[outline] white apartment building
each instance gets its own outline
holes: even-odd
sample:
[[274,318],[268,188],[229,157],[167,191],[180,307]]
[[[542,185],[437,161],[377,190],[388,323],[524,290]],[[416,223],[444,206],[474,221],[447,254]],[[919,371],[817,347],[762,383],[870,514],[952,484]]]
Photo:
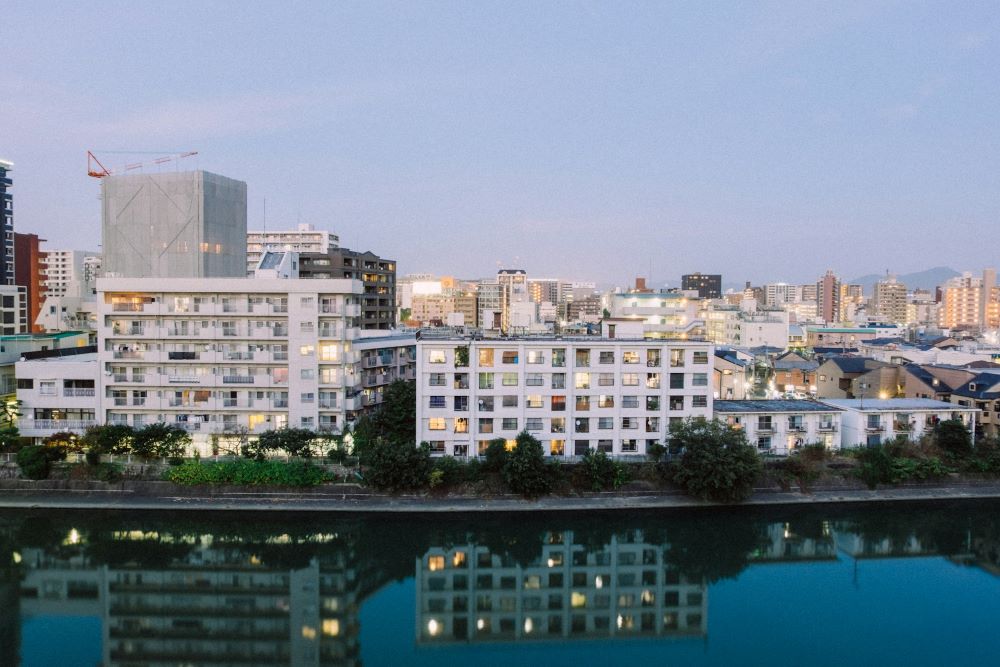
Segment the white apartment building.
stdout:
[[743,430],[749,443],[763,453],[778,455],[787,455],[803,445],[822,444],[829,450],[840,450],[841,409],[812,400],[779,400],[718,400],[714,402],[714,417],[734,428]]
[[612,294],[610,298],[610,309],[611,317],[641,321],[647,336],[662,338],[681,338],[702,332],[705,327],[704,321],[699,318],[699,300],[681,293],[669,292],[629,292]]
[[663,443],[671,420],[712,415],[712,344],[704,342],[596,337],[532,337],[481,340],[467,337],[424,338],[417,342],[417,441],[430,443],[434,455],[474,456],[483,452],[491,439],[504,438],[511,447],[518,433],[526,430],[541,441],[548,456],[569,458],[597,449],[613,455],[642,456],[651,443]]
[[98,357],[95,351],[83,354],[63,357],[49,356],[15,362],[15,372],[17,379],[17,398],[21,402],[18,426],[21,436],[38,440],[59,432],[67,431],[81,433],[87,428],[96,425],[99,406],[98,388],[100,384]]
[[125,423],[138,427],[160,421],[180,426],[191,432],[196,449],[207,452],[213,435],[242,431],[257,433],[286,426],[338,430],[361,409],[359,355],[352,345],[358,336],[360,281],[343,279],[307,280],[221,278],[183,279],[102,279],[98,281],[99,299],[98,353],[101,375],[99,423]]
[[[44,250],[44,256],[45,294],[46,298],[83,294],[92,294],[95,286],[96,273],[94,263],[96,258],[99,267],[99,257],[96,252],[72,250]],[[81,284],[79,290],[70,288],[73,281]]]
[[978,409],[930,399],[918,398],[866,399],[823,399],[822,403],[843,411],[843,432],[841,438],[842,448],[848,448],[875,445],[891,441],[901,434],[915,441],[932,431],[935,425],[941,420],[961,419],[974,435]]
[[293,230],[261,231],[247,231],[247,275],[252,275],[264,252],[268,250],[281,251],[293,251],[301,253],[326,253],[339,247],[339,237],[326,230],[318,230],[311,224],[302,223]]

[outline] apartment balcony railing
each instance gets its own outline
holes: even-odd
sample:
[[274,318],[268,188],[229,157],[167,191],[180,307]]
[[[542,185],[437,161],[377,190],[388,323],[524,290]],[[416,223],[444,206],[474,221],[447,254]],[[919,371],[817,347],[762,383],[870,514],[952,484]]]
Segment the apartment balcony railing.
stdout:
[[757,430],[757,434],[769,434],[774,432],[774,425],[765,425],[767,426],[758,425]]
[[121,350],[117,350],[113,352],[113,359],[127,359],[142,360],[145,356],[145,351]]
[[277,337],[288,337],[288,329],[285,327],[271,327],[272,336]]
[[908,432],[913,430],[913,425],[908,422],[903,422],[897,421],[893,423],[893,430],[899,432]]
[[95,388],[64,388],[63,393],[63,397],[91,397],[95,396]]
[[322,400],[322,398],[319,402],[319,409],[337,409],[337,402],[334,400]]
[[254,376],[231,375],[223,376],[223,384],[254,384]]
[[277,409],[288,409],[288,403],[287,399],[283,400],[273,400],[273,407]]
[[804,424],[789,424],[787,430],[790,432],[805,432],[808,430]]
[[144,304],[140,303],[112,303],[112,310],[115,312],[143,312]]
[[288,361],[288,351],[277,351],[273,353],[273,359],[276,361]]
[[186,431],[197,431],[201,430],[201,422],[175,422],[174,425]]
[[146,330],[142,327],[119,327],[115,326],[117,327],[113,327],[113,334],[120,336],[128,335],[130,336],[143,335]]
[[169,336],[196,337],[201,335],[201,328],[170,328],[166,330],[166,334]]
[[96,425],[96,420],[78,420],[56,419],[55,419],[22,420],[22,428],[28,429],[74,430],[85,429]]
[[836,425],[832,424],[820,424],[818,428],[819,432],[835,432],[837,429]]
[[881,424],[866,424],[866,431],[873,432],[880,432],[884,430],[884,426]]
[[119,383],[126,382],[130,382],[141,383],[145,382],[146,377],[143,375],[134,375],[130,376],[126,374],[113,374],[113,382]]
[[249,351],[245,352],[228,352],[224,353],[224,360],[245,360],[249,361],[254,359],[254,353]]
[[334,304],[320,304],[320,313],[325,314],[340,314],[340,309]]
[[199,353],[194,351],[169,351],[167,354],[169,360],[198,360],[200,357]]
[[168,383],[175,384],[193,384],[200,383],[200,376],[194,375],[171,375],[167,377]]

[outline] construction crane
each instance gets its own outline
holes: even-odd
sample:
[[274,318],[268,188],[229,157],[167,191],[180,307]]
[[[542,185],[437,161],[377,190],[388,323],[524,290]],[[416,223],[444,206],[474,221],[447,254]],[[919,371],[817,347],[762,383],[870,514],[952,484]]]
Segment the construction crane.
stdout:
[[[168,154],[149,161],[126,164],[122,168],[114,170],[107,169],[98,159],[91,150],[87,150],[88,166],[88,175],[95,178],[101,178],[112,175],[119,174],[150,166],[155,166],[189,157],[198,155],[198,151],[191,151]],[[132,155],[139,154],[139,152],[119,151],[100,151],[107,153],[124,153]]]

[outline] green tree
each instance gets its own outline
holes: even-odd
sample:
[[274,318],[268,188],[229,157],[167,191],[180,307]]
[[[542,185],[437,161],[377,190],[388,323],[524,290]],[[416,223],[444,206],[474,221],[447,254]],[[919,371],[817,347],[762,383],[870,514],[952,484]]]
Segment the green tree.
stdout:
[[368,465],[365,475],[367,483],[377,489],[395,492],[425,488],[429,481],[432,468],[429,445],[423,442],[418,448],[411,443],[396,443],[380,439],[368,445]]
[[625,465],[612,459],[603,451],[588,450],[584,456],[582,464],[587,475],[591,490],[598,491],[618,488],[628,481],[628,471]]
[[484,453],[485,460],[482,466],[483,471],[494,473],[498,473],[502,472],[507,461],[509,453],[506,448],[506,440],[503,438],[495,438],[490,440]]
[[524,430],[516,437],[516,446],[507,456],[503,468],[503,478],[506,485],[512,492],[517,493],[529,498],[535,498],[550,492],[551,485],[541,442]]
[[958,419],[942,420],[936,424],[933,431],[934,442],[943,451],[957,457],[969,457],[972,453],[972,440],[970,432],[962,420]]
[[79,436],[75,433],[68,431],[61,431],[48,436],[43,439],[43,444],[50,447],[59,447],[68,452],[81,452],[84,446]]
[[17,462],[22,474],[29,479],[38,480],[46,479],[49,474],[52,462],[66,459],[66,451],[62,448],[32,445],[19,450],[16,457]]
[[148,459],[184,456],[183,455],[191,441],[190,435],[181,427],[160,422],[147,425],[140,429],[135,431],[131,443],[130,452],[143,459]]
[[752,492],[754,482],[763,470],[761,461],[755,449],[748,444],[743,431],[730,428],[726,423],[700,417],[670,424],[668,447],[672,460],[670,467],[670,476],[674,482],[686,490],[689,494],[703,499],[721,502],[731,502],[745,500]]
[[415,444],[416,432],[416,396],[415,383],[411,381],[397,380],[388,385],[384,391],[381,405],[375,413],[374,420],[377,429],[380,435],[389,442]]
[[0,403],[0,450],[5,451],[14,451],[18,449],[23,442],[17,427],[17,419],[22,416],[20,411],[21,401],[17,400],[7,400]]
[[289,456],[299,456],[310,459],[312,455],[312,445],[317,436],[315,432],[308,429],[290,428],[286,427],[280,429],[267,431],[261,434],[258,439],[258,446],[265,451],[280,451],[285,453]]
[[87,429],[81,439],[83,445],[89,451],[95,451],[101,454],[127,454],[136,431],[132,427],[122,424],[107,424],[109,425],[93,426]]

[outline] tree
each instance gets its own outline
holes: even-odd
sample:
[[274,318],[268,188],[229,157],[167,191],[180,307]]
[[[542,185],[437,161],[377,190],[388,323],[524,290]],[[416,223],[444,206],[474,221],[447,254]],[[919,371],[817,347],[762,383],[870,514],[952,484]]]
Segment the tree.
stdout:
[[969,457],[972,453],[972,441],[970,432],[962,420],[958,419],[942,420],[936,424],[933,431],[934,442],[940,449],[949,454],[960,457]]
[[407,443],[396,443],[380,439],[369,444],[368,455],[369,464],[366,473],[366,480],[374,488],[393,492],[424,488],[428,483],[432,467],[429,444],[422,442],[419,448]]
[[499,473],[502,472],[508,457],[508,452],[506,448],[506,440],[503,438],[495,438],[490,440],[484,453],[485,459],[482,469],[487,472]]
[[136,431],[131,427],[124,424],[107,424],[109,425],[93,426],[87,429],[81,439],[83,446],[89,451],[95,451],[101,454],[127,454]]
[[190,435],[182,428],[160,422],[148,425],[134,432],[131,445],[131,452],[140,458],[147,459],[183,456],[191,440]]
[[22,416],[20,411],[21,401],[17,400],[7,400],[0,403],[0,450],[5,451],[15,451],[22,443],[20,434],[16,424],[18,418]]
[[551,488],[551,482],[549,478],[544,456],[544,451],[541,442],[524,430],[516,437],[516,446],[507,456],[503,468],[503,474],[504,482],[511,491],[518,493],[528,498],[535,498],[549,492]]
[[690,495],[720,502],[731,502],[744,500],[752,494],[753,484],[763,469],[761,461],[755,449],[748,444],[743,431],[734,429],[719,421],[700,417],[670,424],[668,447],[671,457],[671,476],[674,482],[686,490]]
[[397,380],[388,385],[384,390],[382,402],[374,416],[374,423],[379,435],[390,442],[416,444],[416,396],[415,383],[411,381]]
[[25,447],[18,451],[16,459],[23,475],[31,480],[42,480],[48,477],[52,462],[66,459],[66,452],[63,448],[39,446],[33,445]]
[[265,451],[281,451],[290,456],[300,456],[306,458],[312,458],[312,442],[317,438],[316,433],[308,429],[290,428],[286,427],[280,429],[268,431],[261,434],[258,439],[258,446]]
[[79,436],[75,433],[68,431],[61,431],[48,436],[43,439],[43,445],[51,447],[58,447],[67,451],[76,452],[82,451],[83,445]]
[[621,463],[613,460],[603,451],[588,450],[584,456],[582,464],[587,475],[591,490],[596,491],[611,489],[617,489],[628,481],[628,469]]

